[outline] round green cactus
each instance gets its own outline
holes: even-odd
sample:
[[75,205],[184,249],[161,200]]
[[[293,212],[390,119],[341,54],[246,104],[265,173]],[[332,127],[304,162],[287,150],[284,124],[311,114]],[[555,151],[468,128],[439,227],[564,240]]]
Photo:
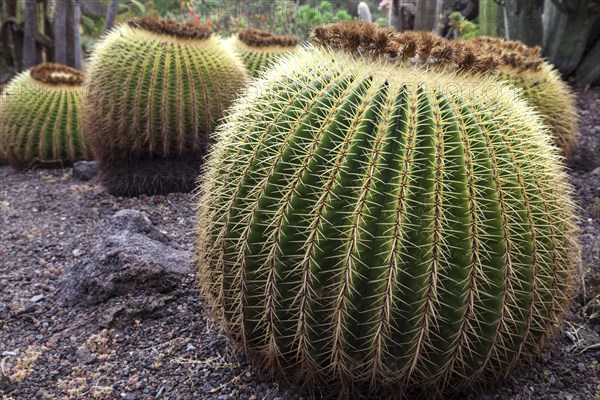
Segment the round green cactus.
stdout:
[[242,31],[235,36],[227,40],[227,44],[237,53],[243,62],[251,76],[258,77],[261,71],[272,67],[283,55],[295,52],[300,48],[298,38],[291,36],[278,35],[269,33],[253,28],[249,28]]
[[348,38],[383,47],[383,52],[372,48],[369,58],[330,48],[310,47],[286,59],[249,87],[217,132],[217,142],[205,166],[200,185],[197,252],[202,293],[226,331],[258,366],[314,391],[331,390],[342,396],[374,394],[382,398],[418,393],[430,398],[445,392],[469,389],[500,379],[524,356],[534,353],[559,320],[568,301],[579,260],[570,185],[539,117],[509,85],[463,71],[489,61],[466,51],[452,57],[456,71],[418,65],[435,55],[448,57],[450,49],[426,49],[405,35],[395,42],[385,38],[389,31],[353,32]]
[[562,80],[558,71],[541,56],[541,49],[537,47],[531,48],[518,41],[505,41],[501,39],[482,36],[471,40],[482,51],[497,55],[500,62],[497,73],[497,77],[521,89],[523,97],[540,112],[542,119],[550,128],[556,145],[561,149],[564,156],[569,158],[575,142],[578,126],[578,118],[575,97],[567,84]]
[[14,167],[20,169],[35,165],[51,167],[68,165],[78,160],[87,160],[91,158],[91,152],[81,129],[80,109],[83,95],[83,73],[63,65],[44,63],[18,75],[9,83],[0,96],[0,159],[4,159]]
[[109,192],[118,195],[152,194],[192,190],[205,153],[212,140],[210,135],[239,90],[244,87],[249,78],[242,63],[230,53],[218,37],[213,37],[208,29],[200,26],[150,18],[131,20],[110,32],[96,47],[90,61],[86,85],[86,100],[84,108],[84,126],[99,166],[101,180]]

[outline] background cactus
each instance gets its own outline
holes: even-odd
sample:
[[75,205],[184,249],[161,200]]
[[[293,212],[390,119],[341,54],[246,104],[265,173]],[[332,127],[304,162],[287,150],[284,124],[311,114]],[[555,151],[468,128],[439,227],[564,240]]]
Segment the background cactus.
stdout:
[[258,77],[261,70],[271,67],[282,55],[291,53],[299,49],[298,42],[298,38],[291,36],[278,35],[266,32],[253,28],[249,28],[242,31],[235,36],[228,40],[228,43],[241,58],[251,76]]
[[211,141],[210,135],[239,89],[244,87],[249,78],[241,62],[230,54],[219,38],[213,37],[206,27],[150,18],[132,20],[116,28],[101,41],[91,57],[86,85],[87,95],[84,110],[84,122],[95,156],[99,162],[101,180],[111,193],[119,195],[151,194],[191,190],[207,147]]
[[360,2],[358,5],[358,10],[357,8],[358,15],[358,19],[363,22],[368,23],[373,23],[372,18],[370,10],[368,5],[364,2]]
[[444,58],[451,50],[426,49],[420,41],[369,26],[344,38],[327,27],[316,30],[317,42],[358,43],[374,60],[327,48],[310,48],[288,58],[251,86],[217,132],[217,142],[207,162],[200,186],[197,253],[201,290],[226,330],[259,366],[314,390],[328,390],[356,397],[367,392],[397,398],[414,391],[431,398],[443,392],[474,387],[502,377],[524,355],[533,353],[560,317],[568,299],[578,257],[569,185],[540,119],[512,88],[481,75],[465,74],[460,71],[489,62],[476,54],[453,56],[458,72],[412,66],[419,54],[429,61],[433,52]]
[[4,158],[15,168],[25,168],[33,165],[54,166],[68,165],[78,160],[86,160],[91,158],[91,153],[81,128],[80,110],[83,93],[83,73],[63,65],[46,63],[37,66],[15,77],[5,89],[0,98],[0,158]]
[[543,120],[551,129],[556,145],[561,148],[566,158],[570,155],[576,138],[578,121],[575,97],[567,84],[562,80],[558,71],[541,56],[541,49],[537,47],[529,47],[519,41],[505,41],[501,39],[482,36],[478,36],[471,41],[483,51],[496,54],[500,62],[498,68],[498,77],[521,89],[525,99],[540,112]]

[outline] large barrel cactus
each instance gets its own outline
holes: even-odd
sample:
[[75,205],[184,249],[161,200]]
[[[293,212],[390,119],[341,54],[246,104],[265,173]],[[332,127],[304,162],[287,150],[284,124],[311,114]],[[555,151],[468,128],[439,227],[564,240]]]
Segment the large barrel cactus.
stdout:
[[499,79],[504,80],[522,90],[523,97],[541,114],[543,122],[549,126],[556,145],[561,148],[563,155],[567,157],[571,154],[576,137],[578,120],[575,97],[567,84],[562,80],[558,71],[541,56],[541,49],[537,47],[529,47],[519,41],[507,41],[497,38],[481,36],[473,38],[472,42],[484,52],[497,55],[499,62],[496,75]]
[[296,51],[300,48],[298,38],[292,36],[278,35],[252,28],[249,28],[242,31],[227,41],[228,45],[237,53],[242,60],[248,71],[254,77],[258,77],[260,72],[274,65],[281,56]]
[[19,169],[34,166],[44,166],[51,167],[68,165],[78,160],[91,159],[91,152],[82,131],[80,111],[83,94],[83,74],[75,69],[59,64],[44,63],[18,75],[8,84],[0,95],[0,160],[4,159],[14,167]]
[[[370,393],[385,399],[417,392],[431,398],[447,391],[473,388],[500,378],[525,355],[534,353],[559,320],[568,300],[578,260],[571,191],[553,146],[538,116],[511,87],[463,71],[489,64],[487,59],[466,51],[453,57],[451,49],[427,49],[409,37],[394,41],[393,33],[371,27],[363,31],[337,32],[332,38],[364,42],[369,58],[323,47],[300,50],[249,87],[217,133],[217,142],[206,164],[200,187],[197,254],[202,292],[226,330],[258,366],[314,390],[328,390],[355,398]],[[450,73],[428,65],[435,54],[455,69]],[[328,26],[317,31],[326,45]]]
[[100,167],[101,180],[111,193],[121,195],[151,194],[191,190],[207,147],[211,141],[210,135],[233,99],[249,78],[241,62],[231,54],[218,37],[213,37],[207,28],[189,23],[180,23],[170,20],[144,18],[131,20],[110,32],[95,49],[91,58],[86,83],[86,101],[84,109],[84,125]]

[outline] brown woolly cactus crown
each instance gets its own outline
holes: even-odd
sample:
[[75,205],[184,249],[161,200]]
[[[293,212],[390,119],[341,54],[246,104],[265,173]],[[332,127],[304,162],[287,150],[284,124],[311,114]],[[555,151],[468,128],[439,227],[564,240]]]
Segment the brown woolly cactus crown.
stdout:
[[284,47],[293,47],[298,45],[299,39],[293,36],[279,35],[252,28],[248,28],[238,33],[238,39],[248,46],[263,47],[273,46]]
[[64,65],[51,63],[43,63],[33,68],[30,73],[31,77],[35,80],[41,82],[52,85],[60,85],[79,86],[83,84],[84,78],[84,74],[77,70]]
[[182,39],[188,39],[201,40],[209,38],[212,34],[210,29],[208,27],[194,24],[190,22],[185,23],[167,19],[162,19],[151,17],[145,17],[143,18],[138,18],[127,21],[127,24],[132,27],[142,29],[156,34],[173,36]]
[[446,69],[454,69],[462,71],[485,72],[493,71],[498,66],[498,61],[495,56],[483,52],[471,43],[459,41],[450,41],[429,32],[418,32],[412,31],[398,32],[391,28],[382,28],[376,25],[358,21],[353,21],[319,26],[311,32],[311,40],[316,44],[328,46],[334,49],[347,51],[351,53],[385,58],[406,63],[423,64],[434,66],[440,66]]
[[539,46],[533,47],[529,47],[523,43],[518,41],[508,41],[498,38],[483,36],[478,36],[469,41],[478,47],[483,52],[488,53],[492,53],[498,58],[500,65],[514,68],[521,71],[529,70],[534,71],[540,70],[544,62],[544,59],[541,54],[541,49]]

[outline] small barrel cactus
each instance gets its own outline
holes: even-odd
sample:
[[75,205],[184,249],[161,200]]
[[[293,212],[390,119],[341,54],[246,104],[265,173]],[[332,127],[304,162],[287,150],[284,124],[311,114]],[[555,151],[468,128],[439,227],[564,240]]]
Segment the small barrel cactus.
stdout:
[[210,135],[239,90],[245,86],[249,78],[242,63],[230,53],[219,38],[212,36],[208,28],[192,24],[152,18],[132,19],[117,27],[99,43],[91,57],[86,84],[86,100],[84,108],[84,126],[99,166],[101,180],[110,193],[117,195],[153,194],[192,190],[207,147],[211,142]]
[[298,38],[292,36],[278,35],[266,32],[253,28],[249,28],[242,31],[235,36],[227,40],[228,45],[237,53],[243,62],[251,76],[258,77],[260,72],[273,66],[281,56],[296,51],[300,48]]
[[[468,71],[481,70],[493,64],[487,57],[459,48],[431,46],[430,35],[407,36],[371,26],[349,24],[350,29],[318,28],[316,41],[334,47],[309,47],[286,59],[250,86],[217,132],[217,141],[200,177],[197,255],[202,293],[225,329],[258,366],[314,391],[331,390],[342,396],[374,395],[378,398],[398,398],[411,393],[433,398],[443,393],[477,387],[501,378],[525,355],[534,353],[562,315],[570,295],[578,260],[571,189],[539,117],[510,86]],[[357,56],[340,44],[356,44],[368,56]]]
[[81,115],[80,111],[83,94],[83,73],[64,65],[44,63],[18,75],[6,86],[0,97],[0,158],[3,158],[14,167],[20,169],[30,167],[34,165],[52,167],[68,165],[78,160],[90,160],[92,155],[81,127]]
[[472,39],[473,43],[481,49],[481,51],[497,55],[499,62],[497,77],[507,82],[522,90],[522,95],[541,115],[543,120],[550,128],[556,145],[562,150],[562,154],[567,157],[571,154],[576,137],[578,126],[578,118],[574,95],[567,84],[562,80],[558,71],[541,56],[541,50],[538,46],[532,48],[518,41],[507,41],[497,38],[481,36]]

